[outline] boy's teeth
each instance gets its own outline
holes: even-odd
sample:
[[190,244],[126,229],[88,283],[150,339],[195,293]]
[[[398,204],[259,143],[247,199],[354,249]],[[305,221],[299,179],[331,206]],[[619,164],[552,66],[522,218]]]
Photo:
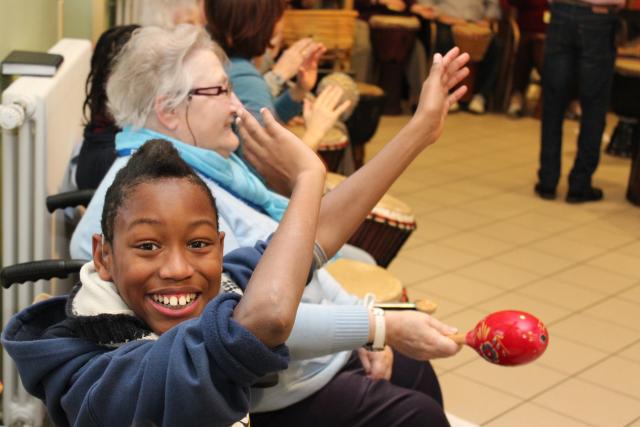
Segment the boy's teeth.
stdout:
[[190,304],[192,301],[196,299],[196,293],[189,293],[191,294],[171,295],[171,296],[156,294],[152,295],[152,299],[156,302],[172,308],[183,306]]

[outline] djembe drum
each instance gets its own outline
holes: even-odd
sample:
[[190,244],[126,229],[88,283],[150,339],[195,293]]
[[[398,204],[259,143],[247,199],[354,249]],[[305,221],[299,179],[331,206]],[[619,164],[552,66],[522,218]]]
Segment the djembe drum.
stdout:
[[[339,129],[334,127],[330,129],[320,142],[317,152],[322,159],[326,166],[328,171],[333,172],[337,171],[345,152],[346,147],[349,145],[349,139],[347,135]],[[301,138],[305,132],[304,126],[291,126],[287,128]]]
[[377,130],[384,106],[385,100],[385,95],[383,90],[378,86],[357,82],[357,87],[359,94],[359,102],[346,123],[353,152],[355,167],[360,168],[364,162],[364,147],[366,143],[370,141]]
[[347,292],[362,298],[368,293],[374,293],[376,302],[386,302],[399,301],[402,295],[402,283],[395,276],[385,269],[375,265],[368,264],[353,260],[342,258],[334,262],[329,263],[326,268],[331,274],[342,286]]
[[416,34],[420,27],[420,21],[415,17],[411,17],[387,15],[373,15],[369,21],[371,42],[374,56],[379,63],[380,69],[379,84],[387,95],[384,112],[388,114],[400,114],[401,91],[405,67],[414,46]]
[[[376,261],[380,266],[387,267],[397,254],[416,227],[416,222],[411,208],[399,200],[389,195],[384,195],[382,199],[378,202],[362,224],[349,240],[350,244],[361,248],[373,256]],[[325,186],[325,191],[330,191],[346,178],[338,174],[328,173]]]
[[478,64],[482,61],[493,38],[493,34],[490,28],[470,23],[464,24],[453,25],[451,29],[455,45],[459,47],[461,52],[467,52],[470,56],[470,60],[467,66],[470,71],[468,75],[459,85],[466,85],[468,89],[462,100],[469,101],[474,94],[475,82],[477,74]]
[[606,148],[606,153],[616,156],[628,158],[632,156],[632,145],[636,134],[640,132],[639,122],[640,116],[640,58],[621,58],[616,59],[615,73],[613,78],[611,99],[614,112],[619,116],[619,121],[615,129],[610,142]]

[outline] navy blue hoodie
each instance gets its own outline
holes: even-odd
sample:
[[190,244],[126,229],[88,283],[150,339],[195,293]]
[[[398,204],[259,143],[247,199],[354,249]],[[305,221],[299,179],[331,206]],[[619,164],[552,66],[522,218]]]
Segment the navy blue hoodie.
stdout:
[[[248,331],[232,319],[233,311],[240,298],[239,294],[225,293],[210,301],[199,318],[182,322],[154,340],[136,339],[114,348],[100,345],[75,328],[65,309],[69,297],[56,297],[27,308],[12,318],[2,334],[2,345],[16,362],[22,381],[29,392],[45,402],[52,420],[59,426],[78,425],[130,426],[135,425],[176,426],[228,426],[244,417],[249,409],[249,386],[259,378],[271,372],[286,369],[288,361],[288,349],[283,345],[270,350]],[[243,290],[265,248],[264,242],[253,248],[240,248],[224,257],[224,270]]]

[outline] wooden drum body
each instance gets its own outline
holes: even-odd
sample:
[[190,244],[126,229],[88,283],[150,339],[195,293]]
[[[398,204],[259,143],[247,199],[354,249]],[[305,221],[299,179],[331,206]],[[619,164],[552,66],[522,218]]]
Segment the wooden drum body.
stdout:
[[[409,206],[389,195],[385,195],[378,203],[367,217],[363,223],[349,240],[350,244],[361,248],[371,254],[380,266],[387,267],[397,254],[416,227],[415,217]],[[343,176],[328,172],[325,191],[330,191],[346,178]]]
[[385,95],[383,90],[378,86],[357,82],[357,87],[359,94],[359,102],[346,123],[348,130],[350,142],[352,146],[354,157],[355,167],[358,168],[362,166],[364,162],[364,144],[371,140],[377,130],[384,106],[385,100]]
[[484,27],[474,24],[461,24],[452,26],[451,29],[455,45],[459,47],[461,51],[469,53],[470,57],[470,61],[467,66],[470,71],[466,78],[459,85],[466,85],[468,89],[462,100],[466,102],[470,101],[475,93],[475,84],[478,72],[478,64],[482,61],[493,38],[493,34],[490,28]]
[[387,95],[387,101],[385,107],[385,114],[400,114],[400,107],[401,91],[405,65],[409,58],[415,44],[416,34],[420,27],[420,21],[415,17],[380,15],[373,15],[369,21],[371,42],[374,56],[378,62],[380,67],[379,84]]
[[610,142],[605,151],[612,155],[628,158],[632,156],[632,146],[635,134],[639,132],[638,125],[640,117],[640,58],[618,58],[616,62],[616,67],[612,87],[611,101],[614,112],[618,115],[620,119],[615,129]]
[[326,268],[331,274],[342,286],[346,292],[362,298],[368,293],[374,293],[377,302],[392,302],[399,301],[402,296],[402,282],[385,269],[378,266],[343,258],[328,264]]

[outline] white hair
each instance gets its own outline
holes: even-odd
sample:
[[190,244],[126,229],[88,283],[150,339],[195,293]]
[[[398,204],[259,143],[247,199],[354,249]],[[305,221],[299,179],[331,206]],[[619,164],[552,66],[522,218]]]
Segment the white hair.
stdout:
[[191,25],[179,25],[173,30],[156,27],[145,27],[135,30],[130,39],[119,54],[106,87],[109,108],[118,126],[122,127],[131,126],[138,128],[143,127],[154,108],[155,101],[160,95],[164,97],[162,108],[169,109],[176,108],[187,96],[192,84],[192,77],[185,72],[184,65],[185,58],[190,52],[200,49],[208,49],[214,52],[224,65],[228,59],[221,49],[202,28]]

